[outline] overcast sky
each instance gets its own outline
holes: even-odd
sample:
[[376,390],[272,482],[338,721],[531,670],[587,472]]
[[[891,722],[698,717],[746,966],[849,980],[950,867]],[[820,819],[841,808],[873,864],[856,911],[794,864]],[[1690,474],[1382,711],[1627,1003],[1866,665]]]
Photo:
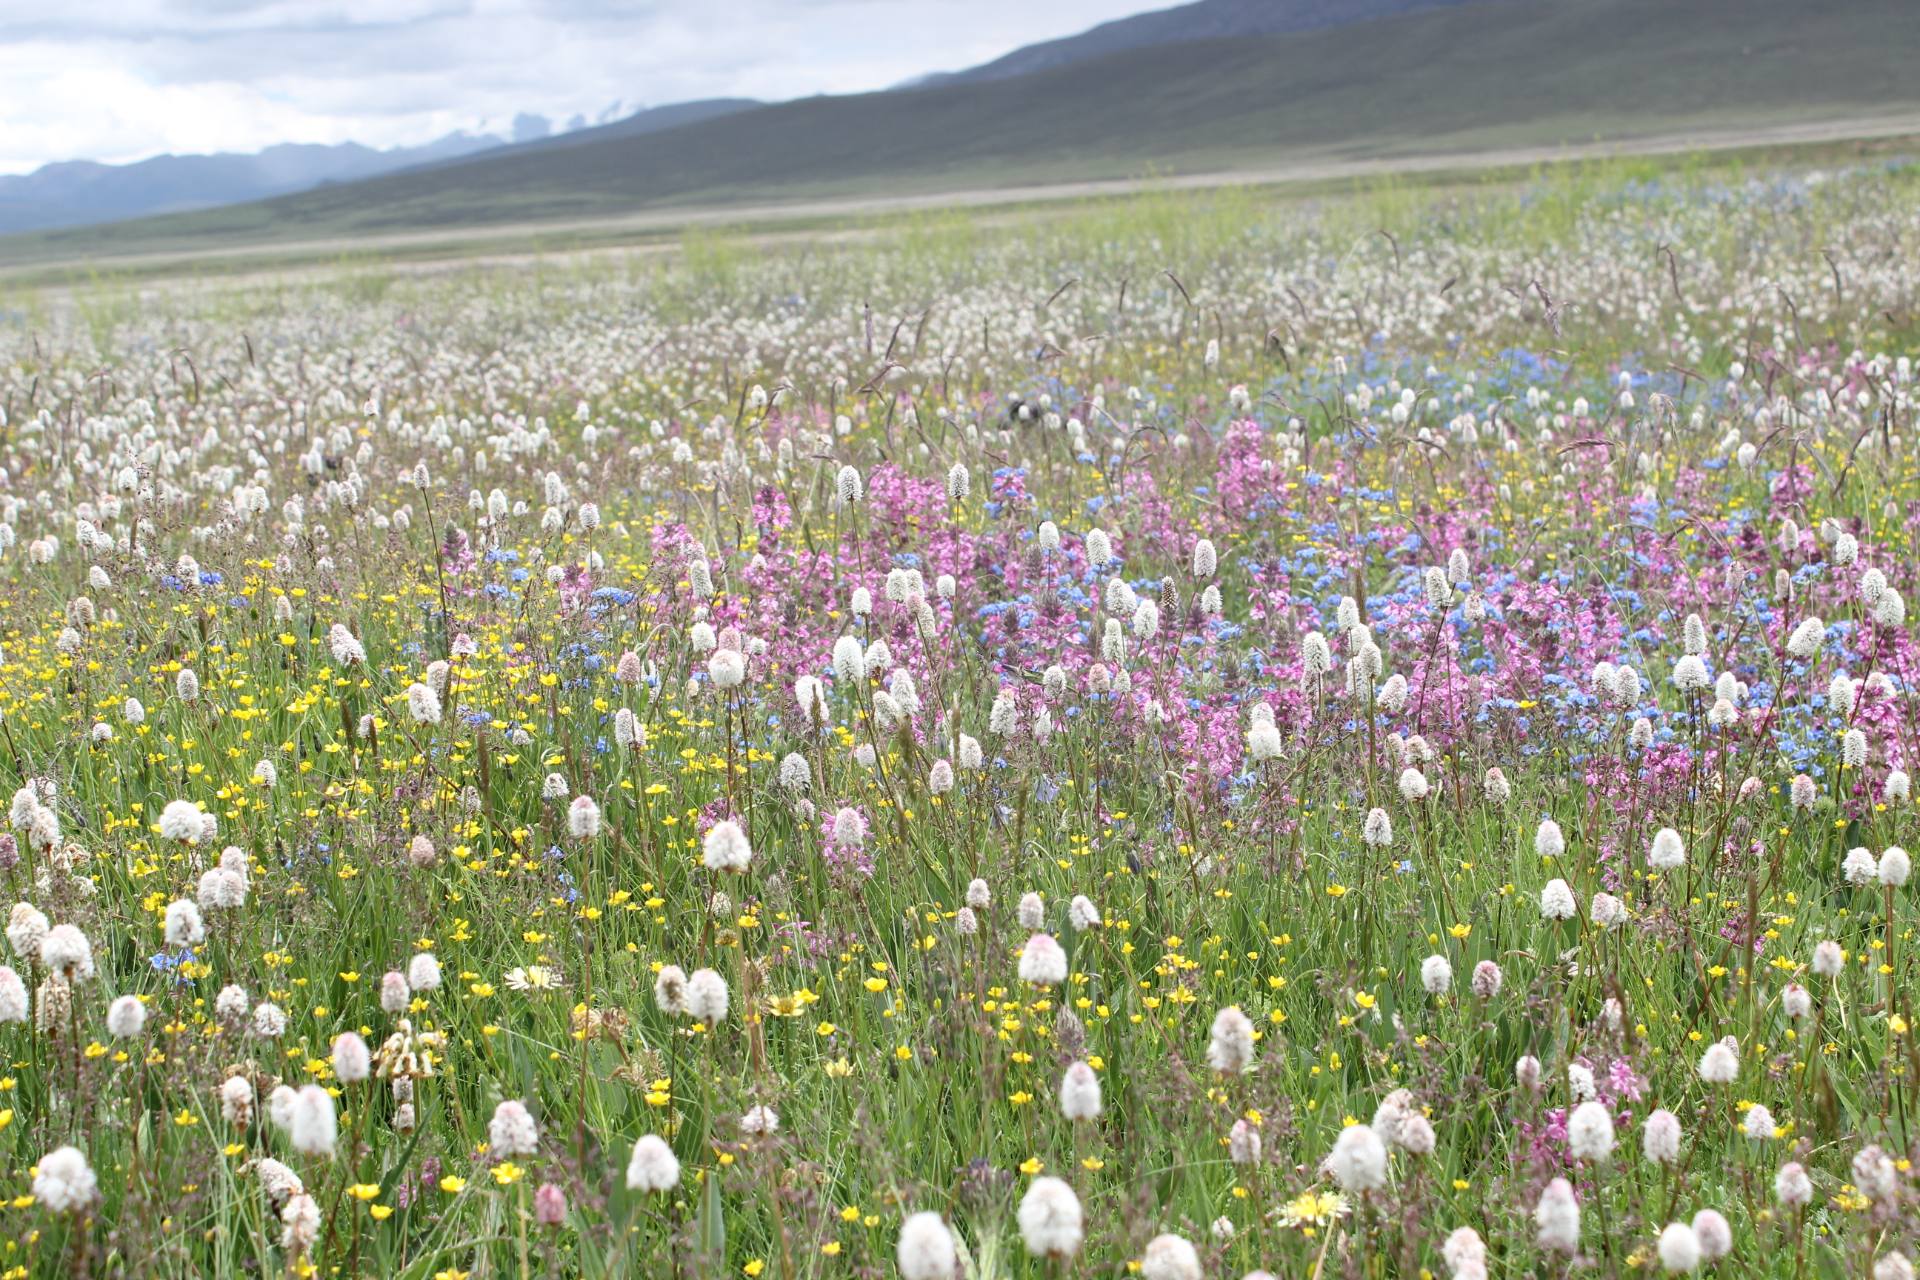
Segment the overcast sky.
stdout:
[[617,101],[623,110],[719,95],[771,99],[882,88],[925,72],[971,66],[1017,47],[1175,0],[0,0],[0,173],[22,173],[49,161],[80,158],[119,162],[166,152],[252,150],[281,141],[394,145],[423,142],[460,128],[507,132],[518,113],[593,120]]

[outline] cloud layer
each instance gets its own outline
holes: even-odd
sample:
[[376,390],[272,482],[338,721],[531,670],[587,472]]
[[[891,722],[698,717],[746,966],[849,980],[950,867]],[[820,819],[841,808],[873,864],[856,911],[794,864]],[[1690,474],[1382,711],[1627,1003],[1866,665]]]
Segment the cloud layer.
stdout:
[[82,158],[122,162],[165,152],[250,151],[278,142],[416,144],[461,128],[509,133],[519,113],[594,120],[616,102],[625,109],[721,95],[776,99],[881,88],[924,73],[980,63],[1023,44],[1067,34],[1151,6],[1154,0],[684,0],[68,0],[52,6],[0,0],[0,172],[24,172],[49,161]]

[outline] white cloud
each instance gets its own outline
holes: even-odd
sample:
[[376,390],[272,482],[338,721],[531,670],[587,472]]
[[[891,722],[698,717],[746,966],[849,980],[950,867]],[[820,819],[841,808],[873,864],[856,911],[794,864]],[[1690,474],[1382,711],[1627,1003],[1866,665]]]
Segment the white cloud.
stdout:
[[80,0],[16,15],[0,2],[0,173],[24,172],[49,161],[79,158],[123,162],[165,152],[253,150],[278,142],[417,144],[460,128],[504,131],[519,112],[594,118],[611,102],[658,104],[722,95],[770,99],[879,89],[927,72],[962,67],[1149,6],[1150,0],[670,0]]

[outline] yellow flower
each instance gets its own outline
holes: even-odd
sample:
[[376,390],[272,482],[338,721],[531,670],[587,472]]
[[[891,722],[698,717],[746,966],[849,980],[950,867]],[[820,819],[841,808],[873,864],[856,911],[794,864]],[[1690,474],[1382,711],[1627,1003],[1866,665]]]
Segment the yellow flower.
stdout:
[[449,1194],[457,1194],[464,1189],[466,1183],[464,1179],[453,1175],[449,1175],[442,1178],[439,1184],[442,1191]]
[[1044,1163],[1035,1157],[1030,1157],[1019,1165],[1020,1171],[1028,1176],[1035,1176],[1041,1173],[1045,1167]]
[[511,1161],[505,1161],[495,1166],[492,1171],[492,1175],[496,1183],[501,1186],[508,1186],[519,1180],[524,1174],[524,1170],[519,1166]]
[[395,1211],[392,1205],[370,1205],[369,1212],[375,1221],[384,1221]]

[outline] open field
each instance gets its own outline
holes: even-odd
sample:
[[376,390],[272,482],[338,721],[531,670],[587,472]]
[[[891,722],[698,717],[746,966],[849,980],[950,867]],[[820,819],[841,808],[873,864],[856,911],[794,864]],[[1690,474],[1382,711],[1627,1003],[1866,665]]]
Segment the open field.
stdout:
[[448,266],[10,289],[0,328],[0,765],[12,798],[0,850],[11,906],[0,973],[0,1259],[9,1276],[749,1277],[1555,1277],[1674,1273],[1905,1280],[1917,1241],[1914,840],[1917,658],[1906,602],[1920,587],[1914,355],[1920,339],[1920,172],[1873,157],[1845,167],[1585,168],[1277,200],[1252,189],[1155,190],[1030,210],[896,214],[868,234],[686,233],[665,251]]
[[1820,123],[1659,134],[1631,142],[1305,163],[1254,169],[942,192],[936,195],[849,197],[808,202],[667,210],[561,222],[460,228],[168,251],[144,251],[138,238],[105,252],[41,261],[30,251],[10,266],[0,241],[0,288],[103,287],[188,276],[248,286],[352,270],[435,271],[646,256],[678,250],[688,236],[719,235],[770,249],[886,238],[927,219],[961,216],[972,226],[991,228],[1078,215],[1093,203],[1119,198],[1219,191],[1270,201],[1326,198],[1416,187],[1448,193],[1510,189],[1555,169],[1573,169],[1580,180],[1605,182],[1668,173],[1676,168],[1731,178],[1752,167],[1847,165],[1875,160],[1905,164],[1920,152],[1920,115],[1854,118]]

